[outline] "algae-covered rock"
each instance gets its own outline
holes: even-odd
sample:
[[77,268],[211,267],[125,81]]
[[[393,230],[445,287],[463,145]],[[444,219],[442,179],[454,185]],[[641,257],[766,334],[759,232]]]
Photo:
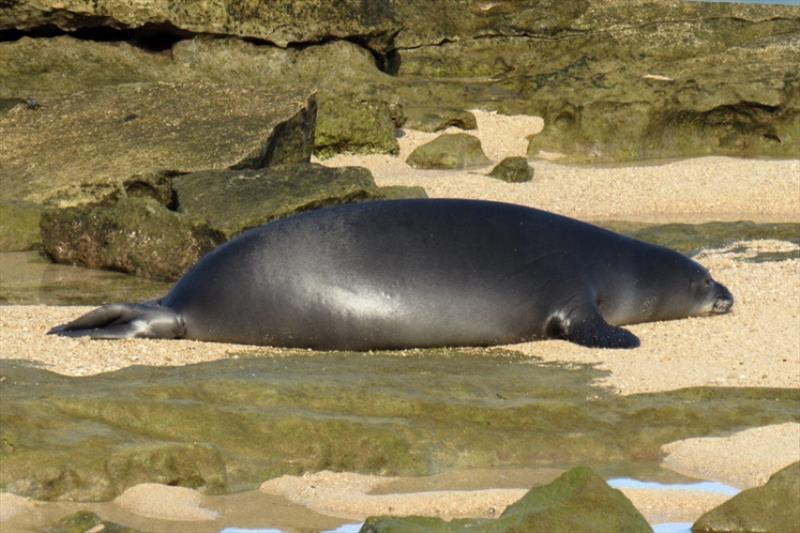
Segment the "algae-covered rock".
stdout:
[[409,517],[388,518],[384,517],[368,518],[361,529],[361,533],[450,533],[478,531],[486,533],[509,533],[514,532],[549,533],[557,531],[648,532],[652,531],[646,520],[620,491],[609,487],[603,479],[587,467],[577,467],[568,471],[549,484],[531,489],[525,496],[511,505],[496,519],[462,519],[446,521],[437,518]]
[[260,167],[272,164],[308,162],[313,144],[315,104],[303,91],[294,90],[234,88],[200,83],[160,84],[127,84],[46,100],[38,110],[19,106],[0,116],[0,179],[4,184],[0,197],[66,206],[98,201],[123,194],[126,182],[136,181],[138,177],[233,167]]
[[431,141],[416,148],[407,158],[407,163],[413,167],[423,169],[461,169],[484,166],[491,162],[484,153],[479,139],[469,134],[455,133],[457,134],[444,134]]
[[424,188],[420,186],[383,186],[377,188],[376,195],[379,199],[391,199],[428,198],[428,195]]
[[185,270],[205,254],[223,241],[221,235],[202,227],[193,226],[187,217],[166,209],[162,204],[150,198],[124,198],[113,206],[79,207],[46,210],[41,216],[41,235],[45,251],[57,262],[77,264],[89,267],[116,270],[154,279],[174,280],[181,276]]
[[538,365],[527,356],[489,349],[362,353],[288,351],[278,358],[271,349],[262,353],[182,367],[136,367],[88,377],[70,377],[0,359],[0,384],[4,406],[0,411],[0,490],[46,500],[102,501],[112,499],[131,485],[148,480],[182,484],[206,492],[251,490],[271,478],[326,470],[387,475],[420,475],[477,468],[558,467],[565,464],[584,464],[606,471],[658,479],[662,446],[667,442],[752,426],[798,421],[796,406],[800,391],[777,389],[687,389],[665,393],[618,396],[592,385],[604,373],[593,368]]
[[796,462],[773,474],[765,485],[743,491],[724,503],[701,516],[692,527],[692,533],[730,533],[783,532],[796,531],[800,523],[800,462]]
[[31,250],[41,244],[41,239],[39,233],[39,221],[43,207],[39,205],[25,202],[4,201],[0,200],[0,252]]
[[402,111],[383,99],[350,91],[335,93],[327,89],[319,94],[319,111],[314,142],[315,154],[323,158],[339,153],[398,153],[399,145],[394,131],[404,122]]
[[88,511],[78,511],[78,512],[68,515],[51,524],[40,529],[40,533],[85,533],[89,532],[106,533],[139,533],[139,531],[116,523],[104,520],[95,513]]
[[463,109],[447,107],[417,106],[404,106],[404,112],[407,118],[404,127],[411,129],[429,132],[434,132],[443,130],[449,127],[455,127],[466,130],[472,130],[477,129],[477,122],[474,114]]
[[353,201],[381,197],[369,170],[361,167],[330,168],[315,164],[285,165],[256,170],[224,170],[192,173],[174,178],[173,183],[179,210],[197,223],[205,224],[228,239],[245,230],[301,211]]
[[488,175],[493,178],[512,183],[518,183],[530,181],[533,177],[534,171],[525,157],[507,157],[494,167]]

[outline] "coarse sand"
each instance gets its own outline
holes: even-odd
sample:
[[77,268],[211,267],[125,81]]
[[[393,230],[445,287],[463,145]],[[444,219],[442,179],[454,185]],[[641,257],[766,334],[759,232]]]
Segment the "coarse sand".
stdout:
[[[439,135],[407,130],[400,133],[400,156],[340,155],[322,162],[330,166],[358,165],[371,169],[379,185],[419,185],[432,197],[458,197],[506,201],[532,206],[591,221],[690,222],[749,220],[761,222],[800,222],[800,160],[764,160],[717,157],[621,166],[567,166],[544,160],[531,161],[536,173],[530,183],[508,184],[485,176],[492,167],[460,171],[414,170],[404,163],[413,148]],[[622,394],[662,391],[691,386],[781,387],[800,388],[800,259],[758,263],[759,252],[796,252],[799,245],[780,241],[749,241],[718,250],[705,251],[697,257],[737,298],[732,314],[628,326],[642,340],[642,347],[632,350],[605,350],[585,348],[563,341],[530,342],[507,347],[547,362],[588,363],[610,372],[600,383]],[[261,356],[286,356],[287,350],[189,341],[132,340],[101,342],[44,335],[51,326],[76,318],[90,307],[24,306],[0,305],[0,358],[22,360],[65,375],[89,375],[133,365],[183,365],[251,353]],[[445,516],[495,516],[525,492],[525,487],[486,485],[465,490],[451,490],[445,485],[427,490],[425,480],[399,480],[343,473],[318,472],[295,478],[288,476],[265,482],[262,489],[330,515],[356,518],[384,511]],[[665,466],[684,474],[748,487],[760,483],[784,464],[800,458],[798,423],[747,430],[728,437],[692,439],[665,445]],[[626,488],[625,493],[651,521],[691,521],[726,497],[718,494]],[[541,131],[543,121],[536,117],[510,117],[475,111],[484,152],[497,164],[503,157],[526,155],[527,136]],[[179,501],[152,485],[147,491],[133,487],[115,502],[134,513],[153,513],[155,508]],[[0,523],[17,511],[22,515],[37,503],[5,493],[0,494]],[[190,494],[177,511],[209,518],[214,511]],[[404,484],[409,490],[383,493],[380,489]],[[542,154],[557,160],[558,154]]]

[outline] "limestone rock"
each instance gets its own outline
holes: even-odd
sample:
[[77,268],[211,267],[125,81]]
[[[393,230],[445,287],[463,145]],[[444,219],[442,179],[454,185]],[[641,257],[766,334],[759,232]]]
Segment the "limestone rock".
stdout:
[[44,211],[41,220],[41,233],[45,251],[57,262],[77,264],[92,268],[101,268],[116,270],[154,279],[174,280],[180,277],[188,267],[223,241],[222,236],[205,228],[193,226],[187,217],[168,210],[161,204],[151,198],[124,198],[111,207],[76,207]]
[[523,532],[530,533],[549,533],[555,531],[599,531],[648,532],[652,531],[646,520],[620,491],[609,487],[604,480],[587,467],[577,467],[566,472],[548,485],[533,488],[522,498],[510,506],[496,519],[458,519],[447,522],[437,518],[417,517],[403,517],[398,518],[376,517],[368,518],[361,529],[361,533],[449,533],[479,531],[489,533]]
[[455,127],[466,130],[473,130],[477,129],[477,124],[476,117],[470,112],[462,109],[446,107],[418,106],[407,106],[403,108],[407,118],[404,127],[411,129],[429,132],[434,132],[443,130],[449,127]]
[[224,170],[193,173],[174,178],[173,183],[179,211],[197,223],[204,224],[228,239],[245,230],[301,211],[380,196],[371,174],[367,169],[359,167],[330,168],[315,164],[277,166],[259,170]]
[[124,195],[126,184],[159,175],[209,169],[260,167],[272,164],[307,162],[312,151],[316,105],[313,99],[296,90],[234,88],[200,83],[120,85],[43,101],[39,109],[17,106],[0,117],[0,179],[4,184],[0,199],[13,199],[67,206],[99,201]]
[[507,157],[494,167],[489,174],[490,177],[512,183],[518,183],[530,181],[533,177],[534,171],[525,157]]
[[692,533],[711,533],[734,532],[738,533],[775,532],[786,532],[796,530],[800,522],[800,462],[792,464],[773,474],[765,485],[743,491],[721,505],[707,512],[696,521],[692,527]]
[[284,3],[198,0],[188,3],[179,3],[163,0],[140,0],[135,3],[116,0],[73,0],[67,3],[55,0],[26,0],[6,2],[0,15],[0,30],[13,28],[24,30],[50,25],[69,31],[85,28],[96,28],[100,22],[105,26],[118,29],[137,28],[154,31],[159,28],[179,34],[190,32],[255,38],[268,41],[282,47],[292,44],[345,38],[362,41],[377,50],[385,50],[391,37],[399,28],[388,1],[364,2],[353,0],[330,2],[323,0],[290,0]]
[[488,165],[491,161],[487,158],[482,149],[479,139],[469,134],[444,134],[429,142],[416,148],[407,158],[407,163],[412,167],[424,169],[463,169]]
[[39,221],[43,208],[38,205],[24,202],[0,201],[0,252],[31,250],[41,244],[41,239],[39,233]]

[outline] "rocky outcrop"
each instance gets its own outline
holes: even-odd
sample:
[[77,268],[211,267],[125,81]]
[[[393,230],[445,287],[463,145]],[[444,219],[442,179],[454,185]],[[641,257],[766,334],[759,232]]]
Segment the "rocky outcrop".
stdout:
[[0,177],[4,184],[0,199],[17,199],[63,206],[83,204],[123,196],[132,188],[149,189],[158,197],[159,179],[164,175],[208,169],[262,167],[271,164],[307,162],[313,147],[315,100],[297,91],[236,88],[198,83],[158,84],[127,84],[50,100],[35,110],[18,106],[0,117],[0,137],[4,149],[0,151]]
[[796,530],[800,520],[800,462],[788,466],[773,474],[765,485],[743,491],[724,503],[701,516],[692,527],[692,533],[723,533],[785,532]]
[[457,134],[443,134],[431,141],[416,148],[408,157],[406,161],[412,167],[422,169],[458,169],[473,168],[487,165],[491,163],[483,151],[478,138],[468,134],[455,133]]
[[597,531],[652,532],[646,520],[620,491],[609,487],[604,480],[587,467],[576,467],[566,472],[548,485],[533,488],[519,500],[511,505],[496,519],[461,519],[446,521],[438,518],[416,517],[368,517],[359,533],[460,533],[472,531],[491,533],[525,532],[530,533],[550,533],[556,531]]
[[90,268],[100,268],[125,272],[152,279],[173,280],[178,278],[198,259],[224,241],[223,235],[200,226],[193,225],[187,217],[169,210],[152,198],[124,198],[111,207],[87,206],[48,210],[43,213],[41,220],[41,232],[44,249],[49,256],[57,262],[83,265]]
[[494,167],[488,175],[493,178],[512,183],[518,183],[530,181],[533,177],[534,171],[525,157],[507,157]]
[[88,511],[78,511],[78,512],[68,515],[51,524],[40,529],[40,533],[85,533],[91,531],[107,533],[141,533],[137,530],[110,521],[104,520],[95,513]]
[[222,2],[203,0],[182,4],[161,0],[140,0],[134,4],[112,0],[75,0],[67,3],[51,0],[13,0],[4,3],[0,18],[0,30],[12,28],[26,30],[47,26],[54,26],[66,31],[91,30],[100,27],[119,29],[140,29],[143,34],[178,34],[199,33],[215,35],[229,35],[260,39],[284,48],[294,43],[316,42],[342,38],[362,41],[376,49],[384,49],[397,27],[389,1],[365,2],[350,0],[330,3],[324,0],[291,0],[287,2],[244,2],[237,0]]
[[[603,372],[587,367],[532,366],[530,359],[511,352],[477,349],[473,350],[426,350],[398,353],[329,353],[287,352],[285,357],[231,357],[222,361],[179,367],[136,367],[82,378],[70,377],[0,359],[4,403],[0,413],[0,490],[41,499],[91,501],[112,499],[132,484],[155,482],[191,487],[206,492],[235,492],[254,488],[270,478],[327,470],[389,475],[421,475],[460,469],[587,464],[624,473],[632,461],[639,469],[659,471],[661,445],[692,436],[738,429],[756,420],[759,425],[795,420],[798,390],[779,390],[687,389],[665,393],[617,396],[591,385]],[[176,352],[187,349],[176,341]]]

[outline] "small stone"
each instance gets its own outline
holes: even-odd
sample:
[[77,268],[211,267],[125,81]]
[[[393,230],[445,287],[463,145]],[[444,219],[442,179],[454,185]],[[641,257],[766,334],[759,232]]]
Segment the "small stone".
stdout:
[[512,183],[519,183],[531,181],[533,177],[534,171],[525,157],[507,157],[496,166],[492,170],[489,174],[490,177]]
[[491,163],[483,151],[479,139],[469,134],[456,133],[458,134],[444,134],[431,141],[416,148],[409,156],[406,161],[411,167],[423,169],[461,169],[485,166]]

